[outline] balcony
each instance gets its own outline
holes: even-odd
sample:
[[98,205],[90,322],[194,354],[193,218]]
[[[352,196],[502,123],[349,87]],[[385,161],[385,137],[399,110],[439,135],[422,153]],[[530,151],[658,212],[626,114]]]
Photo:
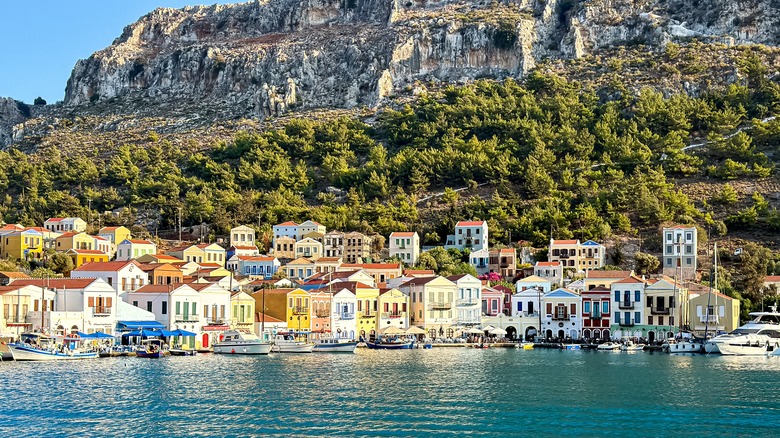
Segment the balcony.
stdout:
[[444,302],[434,302],[429,304],[431,309],[434,310],[448,310],[452,308],[452,303]]
[[225,318],[216,318],[212,317],[207,319],[207,325],[224,325],[227,323],[226,322]]
[[458,301],[456,303],[458,307],[465,307],[479,305],[481,302],[481,300],[473,299],[464,299],[460,300],[456,300]]
[[174,318],[175,322],[195,322],[199,321],[199,318],[197,314],[176,314]]
[[109,306],[95,306],[91,308],[92,310],[92,316],[109,316],[111,313],[111,307]]
[[355,317],[354,313],[341,313],[337,315],[337,316],[339,320],[353,320],[356,318]]
[[715,323],[715,324],[719,323],[719,319],[718,315],[700,315],[699,318],[700,322],[707,323]]
[[566,253],[561,253],[559,257],[559,258],[563,259],[567,259],[571,257],[572,256]]
[[26,324],[26,318],[23,316],[9,316],[5,318],[6,324]]
[[522,312],[522,316],[525,317],[538,317],[539,315],[539,313],[537,312],[530,312],[532,313],[526,312]]
[[407,313],[403,312],[385,312],[381,314],[381,318],[389,319],[400,318],[405,317]]
[[633,327],[635,323],[633,323],[635,322],[630,320],[628,321],[620,321],[618,324],[619,326],[624,327]]
[[373,318],[377,315],[376,314],[375,312],[365,312],[367,313],[363,313],[358,317],[362,319],[368,319]]
[[330,312],[327,310],[318,310],[315,312],[315,316],[319,318],[327,318],[330,316]]
[[554,316],[553,314],[551,319],[554,321],[566,321],[570,320],[570,315],[566,314],[555,314]]
[[634,309],[634,302],[628,301],[621,301],[618,303],[618,307],[621,309]]
[[651,307],[651,314],[654,315],[668,315],[671,313],[671,309],[667,307],[666,308],[662,307]]
[[293,306],[292,311],[293,315],[308,315],[309,311],[308,307],[300,306]]
[[587,317],[591,320],[598,320],[602,319],[602,314],[598,313],[599,314],[594,313],[592,314],[591,314]]

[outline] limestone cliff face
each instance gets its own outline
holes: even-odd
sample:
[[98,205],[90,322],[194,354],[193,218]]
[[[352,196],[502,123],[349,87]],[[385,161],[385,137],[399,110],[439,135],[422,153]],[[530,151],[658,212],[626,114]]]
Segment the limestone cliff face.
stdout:
[[212,117],[270,116],[293,108],[375,106],[382,98],[418,81],[458,81],[484,77],[521,77],[545,57],[580,57],[607,47],[629,43],[662,44],[675,39],[695,36],[725,42],[779,44],[780,0],[508,0],[504,2],[440,0],[266,0],[230,5],[155,10],[127,28],[111,46],[77,63],[66,87],[65,105],[73,107],[120,99],[124,110],[142,112],[166,103],[172,111],[208,106]]

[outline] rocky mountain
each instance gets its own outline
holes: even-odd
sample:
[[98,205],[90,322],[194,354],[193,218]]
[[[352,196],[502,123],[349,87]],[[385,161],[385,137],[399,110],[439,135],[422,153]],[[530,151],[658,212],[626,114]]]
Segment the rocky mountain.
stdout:
[[[620,46],[645,45],[650,51],[672,41],[694,38],[718,44],[780,44],[780,0],[515,0],[511,1],[399,0],[257,0],[239,4],[155,10],[124,29],[112,45],[77,63],[68,82],[63,105],[50,108],[46,115],[57,118],[91,114],[103,117],[120,114],[170,119],[162,124],[175,131],[216,121],[277,116],[291,109],[375,107],[390,96],[416,89],[418,83],[462,82],[480,78],[522,77],[543,60],[580,58]],[[6,145],[30,137],[31,127],[18,125],[30,116],[8,99],[0,104],[0,144]],[[51,119],[42,125],[53,126]]]

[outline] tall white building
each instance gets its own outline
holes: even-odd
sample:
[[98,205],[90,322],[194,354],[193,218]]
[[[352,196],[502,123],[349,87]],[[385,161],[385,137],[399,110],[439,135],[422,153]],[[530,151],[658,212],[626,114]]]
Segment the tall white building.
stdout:
[[474,251],[488,249],[488,226],[486,221],[460,221],[455,225],[454,235],[448,235],[445,248],[456,248],[460,250],[467,249]]
[[694,279],[697,265],[697,229],[693,226],[676,226],[663,229],[663,253],[662,262],[664,274],[674,278],[683,279]]
[[390,234],[389,241],[389,256],[393,257],[397,256],[404,263],[409,266],[415,265],[419,256],[420,248],[419,235],[415,232],[394,232]]

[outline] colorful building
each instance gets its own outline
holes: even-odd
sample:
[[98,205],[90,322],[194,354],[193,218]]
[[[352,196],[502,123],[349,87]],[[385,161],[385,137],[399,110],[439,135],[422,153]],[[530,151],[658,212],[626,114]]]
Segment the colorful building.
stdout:
[[98,250],[69,249],[66,253],[72,260],[75,268],[77,268],[89,263],[108,262],[109,258],[108,254]]
[[582,302],[582,338],[597,340],[603,339],[607,340],[611,339],[611,334],[610,330],[612,325],[611,316],[612,298],[611,289],[601,286],[589,290],[585,290],[581,292]]
[[395,327],[399,329],[405,329],[409,328],[409,297],[396,288],[384,288],[379,291],[378,303],[379,311],[377,325],[377,329],[380,333],[390,327]]
[[310,293],[302,289],[298,288],[287,293],[287,298],[286,321],[291,331],[299,332],[311,332],[311,313],[310,300],[311,298]]
[[560,288],[542,296],[542,302],[544,309],[542,316],[542,328],[545,339],[551,339],[556,338],[560,340],[567,339],[575,340],[581,338],[582,322],[580,311],[582,301],[581,296],[565,288]]
[[0,238],[2,241],[2,245],[0,245],[0,254],[2,258],[14,260],[16,259],[23,260],[37,259],[41,257],[44,247],[43,238],[43,234],[37,231],[30,229],[15,231],[4,233]]

